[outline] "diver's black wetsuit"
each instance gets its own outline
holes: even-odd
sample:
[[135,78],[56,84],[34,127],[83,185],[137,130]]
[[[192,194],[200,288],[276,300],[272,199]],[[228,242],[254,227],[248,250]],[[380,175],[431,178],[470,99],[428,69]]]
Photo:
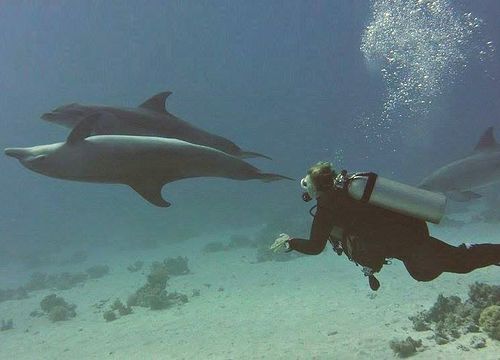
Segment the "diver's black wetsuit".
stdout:
[[445,243],[429,235],[427,225],[425,221],[417,219],[355,200],[341,190],[331,190],[318,198],[316,214],[311,229],[310,240],[296,238],[289,240],[290,250],[295,250],[305,254],[315,255],[321,253],[325,246],[334,227],[342,229],[344,233],[336,236],[341,243],[343,250],[347,256],[360,265],[370,268],[375,272],[379,271],[387,258],[396,258],[402,261],[412,277],[419,281],[429,281],[434,279],[444,272],[467,273],[475,269],[500,263],[500,244],[479,244],[468,247],[464,245],[457,247]]

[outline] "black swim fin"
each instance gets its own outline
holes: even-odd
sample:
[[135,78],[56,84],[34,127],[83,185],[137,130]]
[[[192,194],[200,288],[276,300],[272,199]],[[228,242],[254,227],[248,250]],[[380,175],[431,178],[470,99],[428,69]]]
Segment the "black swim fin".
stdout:
[[369,277],[368,275],[369,283],[371,290],[376,291],[380,288],[380,282],[378,280],[374,275],[370,275]]

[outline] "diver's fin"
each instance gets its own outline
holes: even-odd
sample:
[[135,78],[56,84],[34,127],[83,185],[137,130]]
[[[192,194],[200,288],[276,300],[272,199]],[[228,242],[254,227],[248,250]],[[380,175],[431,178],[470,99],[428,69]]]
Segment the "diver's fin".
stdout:
[[447,197],[452,200],[458,202],[465,202],[469,201],[473,199],[481,198],[483,196],[479,194],[471,191],[451,191],[446,193]]
[[273,159],[265,155],[255,152],[245,151],[241,151],[239,157],[244,159],[245,158],[251,158],[260,157],[265,158],[269,160],[271,160]]
[[146,200],[152,204],[161,207],[169,207],[171,204],[162,198],[161,192],[164,182],[151,180],[142,180],[142,179],[129,184],[129,186],[139,194]]
[[259,179],[266,183],[275,181],[284,180],[290,180],[294,181],[295,179],[281,175],[277,174],[269,173],[260,173],[259,175]]
[[97,125],[97,121],[98,121],[101,115],[98,113],[93,113],[80,121],[73,129],[70,133],[67,138],[66,143],[71,144],[75,144],[79,142],[92,135]]
[[474,149],[474,151],[481,151],[488,150],[497,146],[497,143],[494,137],[493,131],[493,127],[492,126],[487,128],[480,138],[479,142],[477,144]]
[[168,96],[172,94],[173,93],[169,91],[165,91],[157,94],[148,99],[140,105],[139,106],[139,107],[150,110],[160,113],[166,113],[166,105],[165,103]]

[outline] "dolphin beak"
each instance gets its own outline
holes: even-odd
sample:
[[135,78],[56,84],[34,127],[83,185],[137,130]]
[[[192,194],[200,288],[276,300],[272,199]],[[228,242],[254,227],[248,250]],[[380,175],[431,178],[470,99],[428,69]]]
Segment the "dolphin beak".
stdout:
[[21,160],[25,158],[30,155],[30,153],[29,149],[23,148],[6,148],[4,151],[5,155],[16,158],[16,159]]
[[47,113],[45,113],[41,115],[41,119],[48,121],[52,120],[53,118],[53,113],[51,112]]

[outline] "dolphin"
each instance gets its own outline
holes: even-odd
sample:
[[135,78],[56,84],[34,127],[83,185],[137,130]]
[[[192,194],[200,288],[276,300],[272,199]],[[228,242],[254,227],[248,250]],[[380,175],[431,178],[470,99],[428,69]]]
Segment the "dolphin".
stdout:
[[451,199],[457,201],[466,201],[482,196],[470,190],[500,182],[500,145],[496,142],[493,132],[493,127],[489,127],[482,135],[473,152],[467,156],[463,158],[450,163],[438,169],[422,180],[418,186],[428,190],[445,193]]
[[59,107],[41,116],[43,120],[65,126],[71,129],[83,119],[95,113],[101,113],[101,118],[95,124],[92,135],[133,135],[175,138],[196,144],[208,146],[225,152],[231,155],[242,158],[259,157],[270,159],[269,157],[256,152],[244,151],[233,142],[225,138],[208,132],[196,127],[172,114],[167,111],[165,104],[167,98],[173,92],[167,91],[156,94],[135,108],[116,107],[93,105],[83,105],[75,103]]
[[156,137],[121,135],[91,135],[95,122],[99,121],[98,114],[95,114],[81,121],[70,133],[65,142],[24,148],[8,148],[4,150],[6,155],[16,158],[28,169],[47,176],[62,179],[86,182],[121,184],[128,185],[146,200],[159,207],[167,207],[171,204],[162,197],[161,192],[163,185],[177,180],[198,177],[218,177],[242,180],[259,179],[265,182],[291,178],[275,174],[263,173],[255,167],[238,158],[213,148],[176,139]]

